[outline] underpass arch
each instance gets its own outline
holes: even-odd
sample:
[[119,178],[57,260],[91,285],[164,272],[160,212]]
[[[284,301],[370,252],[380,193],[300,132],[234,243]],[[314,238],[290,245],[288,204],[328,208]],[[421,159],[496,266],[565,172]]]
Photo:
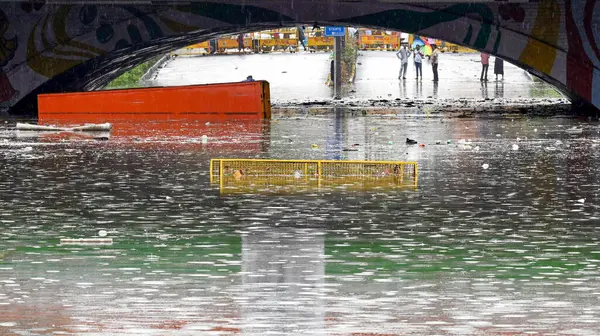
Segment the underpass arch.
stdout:
[[[121,73],[152,57],[223,34],[235,34],[268,29],[305,25],[309,29],[314,25],[341,25],[400,31],[439,39],[461,45],[499,57],[526,70],[554,86],[570,98],[575,104],[590,107],[595,111],[600,107],[600,94],[596,88],[595,76],[600,78],[600,72],[589,57],[588,48],[598,47],[591,43],[587,46],[581,45],[580,36],[571,34],[566,41],[564,32],[572,32],[568,25],[573,18],[564,12],[574,6],[569,1],[547,0],[535,4],[511,5],[522,9],[524,17],[516,17],[519,13],[503,13],[503,4],[379,4],[364,0],[358,3],[337,3],[325,5],[299,1],[295,6],[304,12],[290,10],[287,2],[257,3],[259,5],[199,3],[185,6],[121,6],[119,13],[129,19],[120,18],[114,24],[113,35],[106,44],[109,50],[103,50],[83,41],[108,40],[102,33],[106,29],[106,23],[89,13],[93,11],[89,5],[68,6],[62,5],[45,5],[46,11],[38,15],[27,39],[26,58],[19,58],[19,48],[4,41],[9,50],[9,70],[2,74],[10,79],[9,85],[19,82],[18,89],[10,88],[0,80],[5,91],[11,89],[19,93],[2,103],[16,114],[34,111],[36,106],[36,95],[40,93],[97,90]],[[92,27],[73,37],[57,26],[76,19],[74,12],[78,12],[80,21]],[[8,6],[18,13],[15,3],[0,5],[5,17]],[[94,6],[96,12],[108,12],[115,9]],[[186,16],[178,21],[174,20],[174,14]],[[26,75],[19,78],[10,76],[20,72]],[[571,50],[578,43],[584,50]],[[16,43],[21,40],[17,29]],[[94,20],[84,18],[89,14]]]

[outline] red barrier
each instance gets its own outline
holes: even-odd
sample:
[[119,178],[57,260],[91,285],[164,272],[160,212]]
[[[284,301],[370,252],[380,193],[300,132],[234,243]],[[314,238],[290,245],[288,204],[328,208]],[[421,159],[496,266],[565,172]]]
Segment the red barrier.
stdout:
[[214,121],[270,119],[271,114],[269,82],[264,81],[245,82],[184,86],[95,91],[87,92],[52,94],[43,94],[38,96],[38,119],[40,124],[47,120],[67,122],[72,124],[81,123],[97,123],[126,120],[131,121],[180,120]]

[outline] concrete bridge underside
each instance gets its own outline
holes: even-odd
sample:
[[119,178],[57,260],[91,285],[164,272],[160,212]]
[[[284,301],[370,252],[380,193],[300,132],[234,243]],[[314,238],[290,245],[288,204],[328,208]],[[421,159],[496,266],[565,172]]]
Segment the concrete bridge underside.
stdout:
[[201,1],[185,3],[167,0],[156,4],[141,4],[127,1],[78,3],[8,2],[0,3],[0,107],[15,115],[35,115],[37,93],[62,92],[100,89],[112,79],[144,60],[225,33],[245,32],[304,24],[310,27],[317,25],[348,25],[391,29],[433,37],[481,50],[505,59],[529,71],[555,86],[571,98],[576,106],[595,113],[600,109],[600,0],[544,0],[518,3],[485,1],[462,3],[416,1],[404,3],[363,0],[348,2],[324,0],[246,0]]

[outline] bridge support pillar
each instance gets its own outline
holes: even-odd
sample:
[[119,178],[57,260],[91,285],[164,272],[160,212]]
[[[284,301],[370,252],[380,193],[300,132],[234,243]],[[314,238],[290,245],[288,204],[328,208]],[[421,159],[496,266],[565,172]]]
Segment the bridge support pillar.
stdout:
[[341,62],[342,64],[342,54],[343,50],[342,43],[343,37],[334,37],[334,77],[333,82],[334,80],[334,99],[341,99],[342,77],[341,69],[342,69]]

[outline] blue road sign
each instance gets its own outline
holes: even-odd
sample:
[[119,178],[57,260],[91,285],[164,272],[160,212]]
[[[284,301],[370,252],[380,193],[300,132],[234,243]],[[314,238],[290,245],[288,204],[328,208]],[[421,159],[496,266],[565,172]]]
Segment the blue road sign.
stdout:
[[345,27],[339,26],[326,26],[325,29],[325,36],[332,37],[341,37],[345,36]]

